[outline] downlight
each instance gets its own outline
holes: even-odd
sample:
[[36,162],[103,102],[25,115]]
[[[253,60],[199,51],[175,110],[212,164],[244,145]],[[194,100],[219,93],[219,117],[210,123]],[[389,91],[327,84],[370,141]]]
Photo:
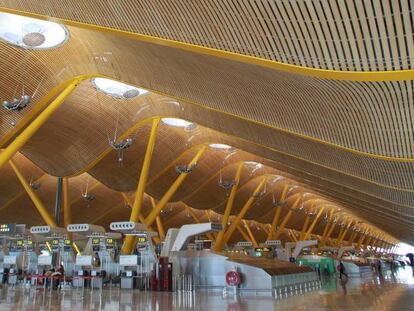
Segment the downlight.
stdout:
[[0,38],[1,40],[11,44],[17,46],[27,49],[45,49],[57,47],[63,44],[67,40],[69,33],[67,29],[62,25],[55,23],[13,14],[5,13],[0,13]]
[[92,82],[96,89],[106,94],[116,98],[125,99],[130,99],[148,93],[148,91],[144,89],[139,88],[117,81],[111,79],[103,78],[96,78],[92,80]]

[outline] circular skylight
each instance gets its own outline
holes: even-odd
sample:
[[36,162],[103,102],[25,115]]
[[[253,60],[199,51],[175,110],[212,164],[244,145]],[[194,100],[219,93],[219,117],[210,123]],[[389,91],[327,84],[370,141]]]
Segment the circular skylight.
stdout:
[[174,118],[162,118],[162,122],[165,124],[176,127],[183,127],[185,128],[194,126],[194,123],[182,119]]
[[232,148],[231,146],[224,144],[217,143],[213,143],[208,146],[214,149],[227,150]]
[[260,168],[264,165],[263,164],[253,161],[245,161],[245,164],[248,165],[254,166],[258,168]]
[[8,13],[0,13],[0,39],[9,43],[23,48],[32,49],[46,49],[56,47],[62,45],[68,37],[68,30],[62,25],[55,23]]
[[133,86],[117,81],[105,78],[96,78],[92,80],[94,85],[98,90],[103,92],[111,96],[118,98],[129,99],[148,93],[148,91],[144,89],[137,88]]

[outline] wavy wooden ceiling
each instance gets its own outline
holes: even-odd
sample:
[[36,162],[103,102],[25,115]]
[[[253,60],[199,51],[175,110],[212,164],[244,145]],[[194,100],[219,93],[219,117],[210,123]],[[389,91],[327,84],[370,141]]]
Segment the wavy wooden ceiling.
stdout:
[[[95,91],[88,81],[83,82],[53,117],[21,151],[47,173],[60,176],[77,174],[86,169],[97,179],[113,189],[126,191],[134,189],[148,129],[145,125],[135,132],[142,138],[125,157],[124,169],[118,169],[112,153],[107,154],[95,167],[89,165],[107,150],[107,133],[112,131],[118,114],[121,134],[138,122],[160,115],[175,116],[198,122],[202,133],[191,139],[168,129],[160,129],[157,142],[161,146],[150,176],[154,176],[191,146],[206,142],[224,142],[257,156],[258,160],[314,190],[404,240],[412,240],[414,227],[413,196],[413,182],[412,81],[380,82],[354,82],[313,78],[186,51],[115,35],[71,26],[69,41],[62,47],[45,51],[25,51],[0,42],[0,72],[7,83],[0,84],[0,98],[10,98],[17,84],[23,83],[28,93],[37,90],[33,105],[17,115],[1,111],[0,116],[0,139],[13,130],[11,121],[20,121],[55,86],[80,74],[101,74],[158,92],[129,102],[119,102]],[[318,68],[373,71],[411,69],[412,43],[411,9],[408,2],[366,1],[360,4],[337,1],[280,1],[276,4],[258,1],[207,1],[199,4],[174,1],[100,1],[98,6],[90,2],[68,1],[57,4],[51,1],[3,1],[1,6],[143,34],[195,44],[292,64]],[[208,161],[201,163],[193,179],[203,179],[216,173],[221,168],[215,154],[208,154]],[[174,174],[170,168],[147,191],[158,198],[171,182]],[[197,187],[190,177],[176,198],[185,198]],[[192,207],[209,208],[205,200],[191,201]],[[17,74],[16,69],[27,74]]]

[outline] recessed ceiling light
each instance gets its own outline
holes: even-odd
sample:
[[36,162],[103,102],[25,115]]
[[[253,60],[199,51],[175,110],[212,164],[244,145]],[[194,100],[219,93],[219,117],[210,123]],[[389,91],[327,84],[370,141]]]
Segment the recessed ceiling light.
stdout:
[[148,91],[144,89],[138,88],[115,80],[104,78],[96,78],[91,81],[97,89],[111,96],[118,98],[129,99],[148,93]]
[[162,118],[162,122],[165,124],[176,127],[185,127],[183,128],[191,127],[195,124],[193,123],[182,119],[176,118]]
[[209,147],[216,149],[225,150],[231,149],[232,147],[226,144],[214,143],[210,144],[209,143]]
[[50,22],[23,16],[6,13],[0,13],[0,39],[9,43],[23,48],[32,49],[46,49],[56,47],[62,45],[67,39],[69,33],[65,26],[52,22]]

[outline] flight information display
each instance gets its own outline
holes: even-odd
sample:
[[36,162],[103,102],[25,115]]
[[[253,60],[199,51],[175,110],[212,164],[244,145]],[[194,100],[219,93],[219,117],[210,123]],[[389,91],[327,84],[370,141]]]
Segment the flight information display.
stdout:
[[63,246],[64,252],[68,252],[71,251],[71,240],[69,239],[65,239],[64,242],[64,248]]
[[15,226],[16,228],[15,224],[0,224],[0,234],[3,233],[15,233]]
[[100,238],[93,238],[92,240],[92,244],[95,245],[99,245],[100,243]]
[[52,251],[54,251],[55,252],[59,250],[60,242],[58,239],[53,239],[52,242],[52,247],[51,245]]
[[106,238],[105,242],[106,248],[107,250],[115,248],[114,247],[114,242],[112,238]]

